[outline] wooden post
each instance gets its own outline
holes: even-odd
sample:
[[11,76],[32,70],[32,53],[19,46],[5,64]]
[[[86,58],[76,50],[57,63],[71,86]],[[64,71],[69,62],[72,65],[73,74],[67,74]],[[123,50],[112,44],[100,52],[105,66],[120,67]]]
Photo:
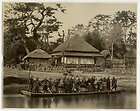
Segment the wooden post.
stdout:
[[113,59],[113,53],[114,55],[113,51],[114,47],[113,49],[114,42],[112,42],[111,49],[111,62]]
[[31,73],[30,62],[28,64],[29,68],[28,66],[29,71],[29,78],[28,83],[29,81],[28,88],[30,92],[30,78],[31,74],[30,73]]

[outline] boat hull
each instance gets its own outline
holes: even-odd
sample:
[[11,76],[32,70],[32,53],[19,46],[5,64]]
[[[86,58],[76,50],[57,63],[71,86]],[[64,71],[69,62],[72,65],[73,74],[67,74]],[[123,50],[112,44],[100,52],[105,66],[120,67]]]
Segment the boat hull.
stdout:
[[101,91],[89,92],[85,92],[71,93],[35,93],[24,90],[23,91],[22,89],[21,94],[24,95],[32,97],[47,97],[60,96],[69,96],[82,95],[95,95],[100,94],[98,95],[103,94],[117,94],[123,92],[124,90],[109,91]]

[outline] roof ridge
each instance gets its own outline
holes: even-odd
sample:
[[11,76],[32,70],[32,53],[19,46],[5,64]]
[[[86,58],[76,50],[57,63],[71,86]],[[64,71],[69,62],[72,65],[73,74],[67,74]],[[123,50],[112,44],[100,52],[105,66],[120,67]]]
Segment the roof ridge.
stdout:
[[23,56],[23,60],[25,60],[27,58],[50,58],[50,55],[45,51],[39,48],[40,49],[36,49],[27,54],[24,58]]
[[91,45],[80,36],[75,36],[71,37],[71,38],[66,40],[64,43],[60,44],[57,48],[53,50],[53,52],[57,52],[68,51],[74,51],[89,52],[98,52],[100,51]]

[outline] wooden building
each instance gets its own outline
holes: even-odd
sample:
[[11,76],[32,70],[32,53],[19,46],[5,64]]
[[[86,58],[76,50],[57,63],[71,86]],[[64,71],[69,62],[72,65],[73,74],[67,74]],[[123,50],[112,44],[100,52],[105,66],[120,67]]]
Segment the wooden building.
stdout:
[[50,64],[51,59],[51,55],[50,55],[45,51],[41,49],[37,49],[29,53],[22,59],[23,61],[22,65],[23,64],[25,65],[23,66],[31,65],[29,66],[33,69],[31,70],[39,70],[37,69],[41,70],[38,68],[43,68],[49,66]]
[[35,64],[33,63],[38,64],[46,64],[51,57],[51,55],[50,55],[45,51],[41,49],[37,49],[33,51],[26,55],[23,59],[24,61],[27,60],[29,62]]
[[103,56],[104,55],[100,54],[99,50],[98,50],[85,41],[83,38],[78,36],[74,36],[67,40],[56,48],[56,50],[55,48],[51,54],[55,61],[55,64],[59,64],[72,65],[102,65],[104,60]]

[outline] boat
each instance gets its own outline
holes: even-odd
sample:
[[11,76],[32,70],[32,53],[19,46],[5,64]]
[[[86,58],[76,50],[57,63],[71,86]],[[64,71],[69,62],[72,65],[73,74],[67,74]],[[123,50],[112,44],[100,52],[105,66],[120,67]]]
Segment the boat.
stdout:
[[[116,94],[120,93],[124,91],[124,90],[119,88],[116,90],[111,90],[107,91],[109,90],[101,91],[83,91],[79,92],[65,93],[66,92],[57,93],[59,92],[55,93],[51,92],[51,91],[48,93],[43,93],[41,92],[37,93],[26,90],[22,90],[21,89],[20,94],[27,96],[34,97],[48,97],[63,96],[69,96],[84,95],[95,95],[106,94],[110,95],[108,94]],[[31,75],[31,72],[29,69],[29,79]]]
[[66,93],[36,93],[25,90],[21,90],[21,94],[24,95],[32,97],[47,97],[62,96],[69,96],[84,95],[90,95],[105,94],[116,94],[120,93],[124,91],[123,89],[117,89],[119,90],[111,91],[112,90],[108,91],[100,91],[86,92],[80,92]]

